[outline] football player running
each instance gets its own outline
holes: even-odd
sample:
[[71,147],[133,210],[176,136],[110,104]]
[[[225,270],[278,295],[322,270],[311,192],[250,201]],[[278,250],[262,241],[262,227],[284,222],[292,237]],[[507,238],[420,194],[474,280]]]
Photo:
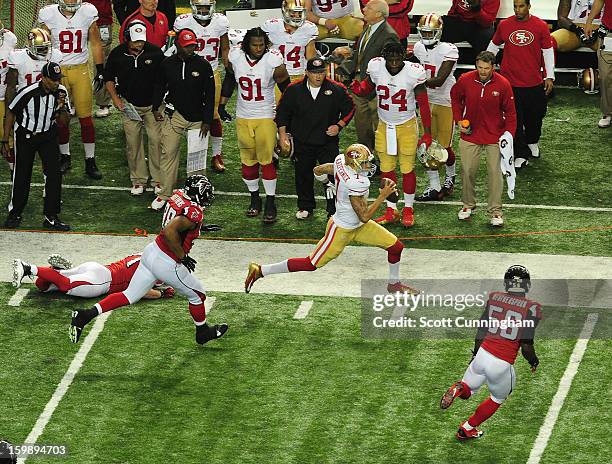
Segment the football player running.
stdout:
[[[13,260],[13,286],[19,288],[24,277],[36,277],[35,285],[42,292],[59,292],[78,297],[89,298],[99,297],[108,293],[114,293],[123,291],[127,288],[132,277],[140,264],[141,254],[136,254],[128,256],[119,261],[104,265],[94,262],[85,262],[73,268],[69,260],[58,254],[51,254],[48,259],[49,267],[37,266],[18,259]],[[145,294],[144,299],[171,298],[175,293],[173,288],[161,284],[157,284]]]
[[277,171],[273,161],[273,156],[277,138],[277,128],[274,120],[275,112],[274,86],[275,82],[283,93],[290,81],[282,54],[277,50],[270,47],[270,40],[263,30],[258,27],[248,30],[240,46],[233,47],[229,53],[229,62],[222,86],[219,113],[223,120],[231,120],[231,117],[224,108],[237,83],[239,88],[236,109],[236,130],[242,166],[242,177],[251,195],[251,202],[245,214],[249,217],[257,217],[263,208],[259,192],[260,167],[266,198],[264,209],[263,222],[270,225],[276,221],[277,213],[275,198],[277,179]]
[[[318,34],[317,26],[306,19],[306,11],[301,0],[284,0],[281,7],[282,19],[274,18],[264,22],[262,29],[267,33],[274,48],[278,49],[283,56],[286,68],[292,82],[304,78],[306,61],[316,56],[315,42]],[[280,90],[275,87],[275,96],[277,104],[280,99]]]
[[420,38],[414,47],[414,56],[424,67],[427,75],[426,86],[430,105],[432,138],[445,148],[448,154],[444,184],[441,185],[438,169],[428,169],[429,187],[420,195],[416,197],[416,201],[432,201],[441,200],[445,197],[452,195],[454,190],[455,172],[455,155],[452,148],[452,140],[454,125],[450,94],[450,90],[456,81],[454,75],[459,55],[457,47],[453,44],[440,41],[443,25],[442,19],[434,13],[429,13],[421,17],[417,28]]
[[215,13],[215,0],[190,0],[192,14],[183,14],[177,17],[173,26],[176,33],[183,29],[189,29],[195,33],[197,42],[195,53],[203,57],[210,63],[214,73],[215,87],[215,107],[214,118],[210,128],[210,136],[213,155],[211,161],[213,169],[217,172],[223,172],[225,168],[222,153],[223,130],[218,110],[221,93],[221,83],[219,65],[219,57],[226,65],[229,51],[229,44],[228,31],[229,25],[227,17],[223,14]]
[[[373,91],[377,93],[379,122],[375,137],[375,148],[380,159],[381,181],[388,178],[397,184],[396,166],[399,161],[402,178],[402,187],[404,195],[404,206],[401,216],[401,222],[404,227],[412,227],[414,223],[414,211],[413,207],[416,189],[415,163],[417,146],[424,144],[428,148],[432,142],[431,129],[431,117],[426,85],[426,72],[422,65],[406,61],[404,46],[399,43],[391,42],[383,48],[381,57],[374,58],[368,64],[366,79],[360,82],[356,80],[351,84],[351,90],[357,95],[365,97]],[[397,209],[398,195],[393,195],[386,200],[387,206],[384,214],[374,220],[383,225],[400,222],[400,214]],[[421,120],[424,130],[423,136],[417,141],[419,132],[416,114],[416,102],[419,103]]]
[[[10,56],[13,52],[16,46],[17,40],[16,36],[9,30],[4,28],[4,26],[0,21],[0,121],[4,121],[6,109],[5,99],[7,87],[7,72],[9,71],[8,64],[10,60]],[[11,166],[11,170],[14,162],[14,156],[10,150],[7,160]],[[3,126],[0,130],[0,140],[4,140],[4,129]]]
[[368,178],[375,170],[373,162],[374,157],[366,146],[361,144],[351,144],[343,154],[339,154],[332,163],[322,164],[314,168],[315,179],[325,183],[330,175],[336,180],[336,212],[328,221],[325,234],[308,257],[302,258],[292,258],[278,263],[262,265],[253,262],[249,264],[245,285],[245,292],[249,293],[254,283],[261,278],[274,274],[303,271],[314,271],[339,256],[346,246],[353,242],[357,242],[386,249],[389,266],[389,276],[387,290],[391,293],[400,292],[417,293],[419,292],[401,283],[399,277],[399,264],[404,246],[396,236],[371,219],[387,197],[397,192],[395,183],[389,179],[385,180],[375,201],[368,205],[370,182]]
[[[48,5],[40,9],[38,15],[38,22],[49,31],[54,48],[58,48],[63,55],[60,63],[64,77],[61,82],[67,89],[79,120],[85,155],[85,172],[90,178],[98,180],[103,178],[95,162],[95,131],[92,118],[93,92],[89,64],[89,45],[91,49],[96,70],[96,75],[93,80],[94,89],[98,90],[104,86],[103,69],[104,58],[100,32],[97,24],[98,14],[97,9],[92,4],[78,0],[58,0],[57,4]],[[62,172],[66,172],[71,166],[69,143],[69,125],[60,125],[59,131],[60,152],[62,156]]]
[[109,295],[90,309],[73,311],[69,334],[71,341],[77,344],[85,326],[98,315],[139,301],[159,280],[175,288],[177,292],[188,299],[190,312],[195,324],[195,340],[200,345],[224,335],[228,328],[227,324],[208,326],[205,306],[206,292],[202,284],[192,273],[195,269],[196,261],[189,255],[193,242],[200,234],[200,230],[220,230],[217,225],[202,226],[203,208],[207,207],[214,198],[212,185],[204,175],[194,175],[187,178],[184,189],[176,189],[166,204],[162,221],[162,229],[157,238],[144,249],[139,265],[126,290]]
[[319,39],[324,39],[330,37],[336,37],[354,41],[356,40],[363,30],[364,24],[363,20],[353,16],[355,9],[355,0],[303,0],[303,4],[307,12],[307,19],[312,22],[318,25]]
[[513,390],[516,376],[513,366],[520,347],[523,357],[530,363],[532,374],[536,371],[539,361],[534,348],[534,337],[535,329],[541,317],[541,307],[539,303],[525,298],[531,286],[529,271],[524,266],[514,265],[507,269],[504,278],[506,292],[491,292],[484,312],[480,320],[514,321],[523,323],[523,327],[511,326],[504,329],[497,327],[482,327],[478,329],[472,359],[461,381],[454,383],[441,398],[440,407],[447,410],[456,398],[467,399],[479,390],[485,382],[489,388],[490,396],[480,404],[472,416],[466,421],[460,424],[456,436],[460,441],[481,437],[484,432],[476,428],[493,415]]

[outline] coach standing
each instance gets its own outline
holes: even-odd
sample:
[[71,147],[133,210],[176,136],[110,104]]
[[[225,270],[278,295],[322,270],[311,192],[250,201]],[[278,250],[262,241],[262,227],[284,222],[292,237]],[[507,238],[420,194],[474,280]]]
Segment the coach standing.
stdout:
[[[119,34],[119,40],[121,44],[125,41],[125,27],[134,21],[143,21],[147,26],[147,41],[161,48],[165,46],[168,36],[168,32],[171,28],[173,23],[169,21],[168,17],[159,9],[157,0],[140,0],[140,7],[127,16],[122,22]],[[115,11],[117,15],[117,5],[115,5]]]
[[44,215],[43,227],[50,229],[62,231],[70,230],[70,226],[61,222],[58,217],[61,201],[61,177],[59,161],[60,156],[58,141],[57,119],[61,118],[63,123],[68,124],[70,111],[66,88],[60,84],[62,76],[59,64],[49,62],[42,69],[42,77],[41,81],[25,87],[18,92],[9,106],[4,123],[5,139],[1,140],[3,156],[9,150],[8,135],[14,127],[15,160],[11,201],[8,207],[10,212],[3,227],[18,228],[21,222],[23,211],[26,207],[29,195],[33,163],[37,152],[42,161],[45,178]]
[[[152,210],[160,210],[172,194],[177,180],[180,157],[180,141],[189,129],[199,129],[200,138],[207,137],[214,114],[215,85],[212,67],[206,59],[194,53],[197,45],[195,33],[189,29],[183,29],[178,33],[176,43],[177,53],[165,59],[161,64],[155,86],[152,109],[157,121],[163,121],[162,142],[160,192],[151,205]],[[164,95],[166,104],[165,118],[159,111]],[[199,172],[187,172],[188,176]]]
[[[354,112],[353,101],[344,86],[326,78],[326,65],[320,58],[313,58],[307,61],[306,78],[296,82],[288,87],[280,100],[276,118],[281,146],[286,149],[289,145],[288,132],[292,136],[294,145],[295,171],[298,211],[295,216],[299,219],[305,219],[312,215],[315,204],[313,170],[318,161],[321,164],[333,162],[339,151],[339,133],[352,119]],[[329,215],[335,213],[335,203],[332,195],[327,195],[327,211]],[[326,185],[332,190],[331,185]]]

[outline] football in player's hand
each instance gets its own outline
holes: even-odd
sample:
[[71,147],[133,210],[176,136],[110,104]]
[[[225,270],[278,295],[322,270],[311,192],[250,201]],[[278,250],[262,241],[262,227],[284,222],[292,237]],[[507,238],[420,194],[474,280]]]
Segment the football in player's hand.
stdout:
[[[390,194],[387,198],[390,202],[395,203],[399,200],[399,195],[396,189],[396,191]],[[395,182],[391,179],[387,178],[382,178],[381,181],[381,189],[388,185],[390,185],[394,183]]]

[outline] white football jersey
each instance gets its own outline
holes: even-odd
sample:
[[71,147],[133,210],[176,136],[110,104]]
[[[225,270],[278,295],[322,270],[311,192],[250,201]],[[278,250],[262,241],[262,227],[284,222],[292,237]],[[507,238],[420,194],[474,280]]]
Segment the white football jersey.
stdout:
[[[18,74],[17,91],[41,79],[42,77],[41,73],[44,66],[48,61],[35,59],[29,54],[27,49],[15,49],[9,56],[9,62],[8,67],[16,70]],[[57,63],[61,62],[63,54],[56,49],[51,49],[50,61]]]
[[425,69],[427,78],[435,77],[444,61],[454,61],[455,63],[450,74],[445,81],[440,87],[427,89],[429,102],[440,105],[451,107],[450,91],[456,81],[454,74],[459,56],[458,48],[454,44],[445,42],[439,42],[438,45],[430,49],[426,47],[423,43],[419,41],[414,46],[414,56],[418,59]]
[[[593,0],[571,0],[570,12],[567,17],[575,23],[581,24],[585,24],[593,4]],[[601,24],[601,17],[604,11],[602,7],[602,9],[599,16],[593,20],[593,24]]]
[[419,64],[408,62],[406,61],[404,66],[400,72],[393,77],[386,68],[384,58],[378,57],[371,60],[368,64],[367,72],[375,85],[378,102],[378,115],[381,120],[388,124],[401,124],[415,117],[416,113],[416,104],[415,100],[414,89],[417,85],[422,84],[426,81],[426,76],[425,69]]
[[282,19],[275,18],[267,20],[261,27],[267,33],[274,48],[278,49],[284,57],[284,61],[289,75],[302,75],[305,73],[306,61],[306,46],[318,37],[318,30],[315,24],[309,21],[305,21],[303,25],[298,28],[292,33],[288,32]]
[[222,14],[215,13],[207,26],[203,26],[194,18],[192,14],[182,14],[176,18],[173,28],[177,33],[183,29],[190,29],[195,33],[197,41],[196,49],[196,53],[206,59],[211,65],[213,71],[217,71],[219,64],[219,58],[221,55],[221,36],[227,34],[229,29],[229,23],[227,17]]
[[17,38],[14,33],[6,29],[4,29],[3,42],[0,48],[0,101],[5,100],[6,86],[6,78],[9,68],[9,59],[11,52],[15,49],[17,42]]
[[354,229],[362,225],[362,223],[352,207],[350,200],[350,196],[369,196],[370,181],[366,176],[358,174],[350,167],[345,165],[344,154],[339,154],[334,161],[334,175],[336,190],[336,211],[332,218],[338,227],[349,229]]
[[337,19],[354,13],[354,5],[353,0],[312,0],[312,7],[314,14],[322,18],[329,19]]
[[89,3],[84,2],[71,18],[67,18],[61,13],[57,4],[48,5],[40,9],[38,17],[39,22],[45,24],[50,31],[53,48],[57,48],[63,55],[60,65],[75,65],[87,63],[89,57],[88,40],[89,28],[98,18],[98,12],[95,6]]
[[283,64],[283,58],[279,51],[272,48],[257,62],[252,62],[239,47],[233,47],[229,53],[229,60],[232,66],[238,87],[236,117],[246,119],[254,119],[275,118],[275,100],[274,89],[275,83],[273,76],[275,69]]

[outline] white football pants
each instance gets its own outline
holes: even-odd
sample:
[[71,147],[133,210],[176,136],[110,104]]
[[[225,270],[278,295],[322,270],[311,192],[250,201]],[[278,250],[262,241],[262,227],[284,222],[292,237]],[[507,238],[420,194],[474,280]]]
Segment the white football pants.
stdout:
[[[66,292],[67,295],[86,298],[92,298],[104,295],[109,291],[112,278],[110,270],[107,267],[96,262],[85,262],[73,268],[65,270],[57,270],[61,275],[68,277],[71,283],[79,282],[83,283],[71,289]],[[45,292],[57,291],[58,287],[52,283]]]
[[483,384],[487,384],[492,398],[496,403],[501,404],[509,395],[514,387],[516,377],[513,365],[493,355],[481,347],[465,372],[462,381],[468,385],[473,393],[477,392]]

